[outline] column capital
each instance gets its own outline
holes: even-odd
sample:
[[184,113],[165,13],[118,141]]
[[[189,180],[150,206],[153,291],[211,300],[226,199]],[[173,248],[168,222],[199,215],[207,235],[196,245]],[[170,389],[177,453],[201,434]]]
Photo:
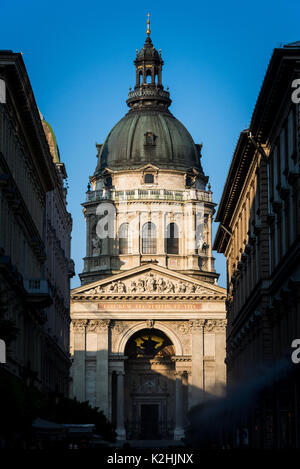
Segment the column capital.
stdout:
[[206,321],[204,329],[208,332],[221,332],[225,331],[226,327],[227,321],[226,319],[218,319],[212,320],[214,319],[210,319]]
[[109,319],[105,319],[103,320],[89,320],[88,324],[87,325],[87,332],[96,332],[97,334],[100,333],[107,332],[108,329],[110,324],[110,320]]
[[86,324],[87,326],[88,321],[84,319],[74,319],[76,320],[72,320],[72,322],[73,328],[75,333],[80,333],[85,332]]
[[189,323],[189,327],[190,327],[192,331],[201,331],[205,325],[206,321],[205,319],[197,319],[193,320],[190,320]]

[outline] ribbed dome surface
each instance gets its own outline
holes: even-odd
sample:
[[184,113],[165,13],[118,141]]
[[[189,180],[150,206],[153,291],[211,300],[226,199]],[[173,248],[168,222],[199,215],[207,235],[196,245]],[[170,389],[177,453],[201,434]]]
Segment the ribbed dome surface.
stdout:
[[[100,155],[96,171],[101,170],[106,167],[113,170],[137,168],[149,163],[165,169],[173,169],[186,170],[193,167],[202,171],[200,160],[200,149],[195,145],[191,136],[184,126],[169,112],[164,112],[145,110],[137,112],[130,112],[116,124],[107,137],[103,145]],[[153,144],[146,140],[145,134],[149,132],[153,135]]]

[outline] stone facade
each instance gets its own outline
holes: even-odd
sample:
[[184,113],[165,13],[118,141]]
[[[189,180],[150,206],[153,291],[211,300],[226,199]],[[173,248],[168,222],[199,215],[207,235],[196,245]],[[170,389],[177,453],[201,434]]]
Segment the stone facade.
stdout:
[[274,50],[253,115],[249,130],[241,133],[233,158],[216,219],[220,224],[213,247],[227,257],[228,298],[227,303],[228,332],[227,339],[227,362],[229,392],[234,385],[245,383],[258,391],[240,411],[239,420],[233,423],[233,434],[245,427],[249,435],[249,444],[253,447],[278,448],[300,446],[296,436],[299,432],[299,380],[291,366],[292,341],[300,335],[299,320],[299,228],[300,224],[299,211],[299,105],[292,101],[293,80],[299,77],[300,42]]
[[223,394],[226,380],[225,365],[225,290],[217,285],[218,275],[215,271],[211,239],[211,226],[214,209],[210,187],[201,165],[201,145],[195,145],[189,133],[168,109],[171,102],[168,91],[164,91],[161,78],[163,60],[148,36],[145,45],[136,58],[136,91],[130,91],[127,101],[130,111],[112,130],[103,145],[97,145],[98,159],[96,170],[91,178],[83,211],[86,219],[86,256],[84,260],[84,271],[80,275],[82,286],[73,290],[71,296],[72,395],[99,407],[115,425],[119,439],[179,439],[183,437],[190,409],[210,397]]
[[66,209],[66,194],[61,171],[62,167],[54,164],[35,101],[22,56],[8,51],[0,51],[0,195],[0,305],[5,314],[5,318],[13,320],[18,330],[17,338],[10,346],[6,364],[1,365],[1,371],[11,373],[28,384],[33,385],[46,392],[57,392],[67,395],[68,391],[70,359],[69,354],[69,276],[72,272],[72,262],[70,266],[70,234],[72,225],[70,216]]
[[[188,410],[211,396],[222,395],[226,383],[225,356],[225,337],[224,290],[216,285],[208,284],[155,265],[140,267],[94,283],[72,290],[71,308],[72,314],[71,352],[73,357],[72,375],[73,379],[73,395],[101,408],[116,425],[119,437],[125,438],[125,427],[127,432],[127,438],[138,438],[141,431],[141,405],[159,405],[160,413],[160,435],[166,437],[182,438],[186,423]],[[138,334],[160,335],[169,340],[172,348],[170,356],[150,355],[143,359],[127,356],[127,347]],[[154,380],[155,389],[146,391],[143,387],[143,381],[148,378]]]

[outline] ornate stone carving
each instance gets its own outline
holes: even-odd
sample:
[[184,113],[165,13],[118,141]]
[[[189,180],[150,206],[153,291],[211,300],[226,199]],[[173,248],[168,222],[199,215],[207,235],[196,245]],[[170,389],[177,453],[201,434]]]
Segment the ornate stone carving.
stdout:
[[104,290],[102,286],[98,286],[94,288],[85,292],[88,295],[95,295],[99,294],[104,293]]
[[155,321],[151,319],[150,319],[146,321],[147,327],[147,328],[152,329],[150,328],[154,328]]
[[121,281],[117,281],[110,284],[106,287],[106,292],[120,293],[124,293],[126,292],[126,288],[125,284]]
[[113,333],[117,335],[121,334],[124,330],[125,329],[124,324],[120,321],[114,321],[112,328]]
[[218,319],[220,320],[216,320],[216,324],[214,329],[216,333],[217,332],[224,332],[226,329],[227,324],[227,320],[225,319]]
[[189,326],[187,321],[183,322],[177,323],[177,330],[179,334],[184,335],[189,333],[190,332],[189,330]]
[[216,325],[216,320],[208,319],[206,322],[204,328],[205,326],[205,331],[209,332],[213,331]]
[[98,333],[107,331],[108,328],[110,323],[110,320],[106,319],[104,320],[89,320],[89,322],[87,326],[87,332],[93,332]]
[[144,293],[151,294],[156,294],[158,293],[162,295],[171,293],[176,294],[214,295],[214,292],[206,288],[191,282],[186,282],[182,280],[173,281],[168,278],[156,275],[150,272],[145,275],[132,280],[125,280],[124,282],[120,280],[112,282],[107,285],[100,285],[84,292],[85,295],[96,295],[116,293],[118,294],[129,293],[127,294],[133,293],[140,294]]
[[72,320],[73,328],[75,333],[80,333],[84,332],[88,321],[83,319]]
[[197,331],[202,330],[205,324],[206,320],[204,319],[198,319],[194,320],[190,320],[189,322],[189,325],[192,330]]
[[189,325],[189,321],[168,321],[168,326],[171,326],[177,333],[181,335],[185,335],[189,333],[190,332]]

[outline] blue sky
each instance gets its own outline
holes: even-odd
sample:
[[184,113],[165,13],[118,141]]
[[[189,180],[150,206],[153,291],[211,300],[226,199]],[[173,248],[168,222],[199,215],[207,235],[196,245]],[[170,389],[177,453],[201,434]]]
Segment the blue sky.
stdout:
[[[85,254],[85,225],[81,204],[84,200],[89,175],[94,172],[96,161],[95,142],[102,143],[108,132],[127,111],[126,100],[129,87],[134,86],[135,74],[133,63],[136,48],[142,48],[146,35],[146,13],[151,13],[151,35],[155,48],[161,48],[164,61],[163,84],[169,86],[172,100],[171,112],[188,128],[196,143],[203,143],[203,167],[211,182],[215,203],[219,202],[234,148],[240,131],[248,126],[255,103],[273,48],[300,39],[299,23],[300,3],[294,0],[254,1],[250,2],[232,1],[222,2],[184,1],[105,2],[91,0],[79,1],[54,0],[50,2],[1,0],[0,48],[22,52],[38,105],[46,120],[51,123],[56,135],[62,159],[66,165],[69,178],[68,208],[73,217],[72,256],[75,261],[77,274],[82,271],[82,258]],[[226,286],[225,263],[222,255],[216,254],[216,268],[221,274],[219,285]],[[72,282],[73,287],[80,285],[77,275]]]

